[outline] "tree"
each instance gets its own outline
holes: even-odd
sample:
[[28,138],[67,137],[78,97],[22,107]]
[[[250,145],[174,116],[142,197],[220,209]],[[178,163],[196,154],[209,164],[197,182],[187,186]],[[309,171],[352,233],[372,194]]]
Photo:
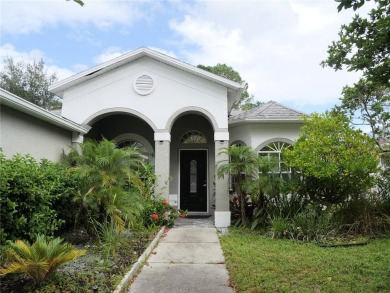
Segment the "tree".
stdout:
[[244,185],[245,179],[242,178],[243,174],[252,174],[256,167],[255,160],[256,156],[251,147],[246,146],[242,146],[232,145],[232,146],[224,148],[221,150],[220,154],[224,154],[228,156],[228,159],[223,161],[218,162],[218,168],[217,173],[219,177],[229,176],[230,175],[232,179],[239,202],[242,224],[246,226],[249,222],[248,217],[246,211],[246,207],[247,197],[244,191]]
[[309,195],[310,199],[313,203],[329,206],[333,204],[342,204],[349,199],[353,198],[363,193],[373,186],[375,180],[371,174],[376,173],[378,166],[378,155],[376,146],[372,139],[359,130],[352,129],[349,125],[349,120],[344,116],[326,113],[322,115],[314,114],[311,118],[303,117],[305,124],[302,128],[302,131],[293,149],[286,149],[283,154],[286,164],[301,173],[302,178],[302,192]]
[[[353,8],[353,10],[356,10],[365,4],[365,0],[335,0],[336,2],[340,2],[339,6],[337,7],[339,12],[344,8],[345,9]],[[366,0],[369,1],[371,0]]]
[[[363,77],[356,83],[352,86],[346,86],[343,90],[341,99],[342,103],[340,107],[336,107],[336,111],[347,113],[349,117],[359,118],[363,124],[368,124],[375,139],[382,152],[389,152],[382,147],[389,142],[389,123],[390,119],[389,114],[390,99],[389,95],[390,89],[390,64],[389,60],[390,54],[390,2],[386,0],[375,0],[376,7],[370,11],[368,18],[363,18],[358,15],[355,16],[350,24],[342,26],[339,35],[339,40],[331,44],[328,49],[328,58],[320,64],[334,68],[336,71],[346,68],[350,71],[359,71],[363,73]],[[353,8],[355,11],[363,5],[366,0],[338,0],[339,3],[338,10]]]
[[[241,84],[245,82],[241,77],[240,74],[231,67],[225,64],[218,63],[216,66],[210,66],[198,65],[197,67],[204,70],[231,80]],[[254,96],[248,93],[246,88],[241,95],[240,99],[234,103],[233,108],[236,109],[248,110],[259,106],[262,103],[259,101],[254,101]]]
[[0,73],[0,87],[41,107],[47,110],[57,109],[61,108],[61,101],[53,93],[49,92],[48,87],[58,79],[55,73],[49,74],[48,73],[43,60],[30,62],[24,62],[22,61],[16,62],[10,57],[6,57],[4,60],[4,67]]
[[134,221],[140,217],[142,209],[139,194],[133,191],[129,186],[132,176],[136,176],[135,170],[141,163],[141,157],[138,151],[134,148],[125,148],[121,149],[117,148],[114,142],[103,139],[100,143],[92,140],[87,140],[80,146],[81,152],[74,150],[65,157],[65,162],[73,166],[70,171],[79,175],[83,182],[75,201],[79,203],[81,208],[80,213],[81,216],[87,216],[101,223],[112,223],[115,227],[117,231],[122,231],[126,225],[134,224]]
[[390,152],[390,150],[385,148],[384,146],[390,144],[390,88],[382,86],[375,86],[371,83],[362,79],[352,87],[345,86],[342,93],[343,95],[341,106],[335,108],[336,111],[341,112],[347,115],[352,119],[353,118],[358,119],[363,124],[368,124],[371,129],[371,134],[382,153]]
[[73,1],[81,6],[84,6],[84,2],[80,0],[73,0]]
[[[328,48],[328,58],[320,64],[324,66],[328,66],[333,68],[337,71],[346,68],[350,71],[361,71],[366,80],[374,85],[390,87],[390,64],[389,60],[390,50],[390,2],[387,0],[376,0],[376,7],[370,11],[369,18],[363,18],[356,14],[351,23],[347,25],[342,25],[339,35],[339,41],[333,41]],[[341,9],[339,5],[339,10],[353,6],[356,9],[365,3],[363,0],[341,0]]]

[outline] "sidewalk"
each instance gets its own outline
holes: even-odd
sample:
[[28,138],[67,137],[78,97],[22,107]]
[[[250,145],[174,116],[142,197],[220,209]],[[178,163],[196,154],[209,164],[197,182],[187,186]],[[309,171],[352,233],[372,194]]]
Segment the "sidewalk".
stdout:
[[230,293],[234,292],[232,288],[228,286],[228,274],[216,229],[210,219],[178,219],[174,228],[171,228],[166,235],[162,237],[159,243],[150,256],[139,275],[138,275],[130,288],[130,293],[177,292],[184,292],[188,293],[197,292]]

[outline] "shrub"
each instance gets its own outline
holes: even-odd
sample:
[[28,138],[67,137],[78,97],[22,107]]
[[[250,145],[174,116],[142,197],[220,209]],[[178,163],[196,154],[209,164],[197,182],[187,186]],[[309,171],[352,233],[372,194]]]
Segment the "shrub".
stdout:
[[38,234],[43,234],[53,236],[60,228],[73,223],[74,219],[74,208],[72,204],[72,197],[74,193],[74,188],[77,184],[77,178],[71,176],[67,176],[65,167],[59,164],[44,160],[39,163],[29,155],[23,156],[17,155],[8,160],[0,151],[0,209],[1,219],[0,240],[2,244],[7,239],[13,240],[18,239],[24,239],[31,240]]
[[294,239],[304,241],[314,241],[321,242],[330,237],[332,237],[337,234],[340,228],[338,223],[332,220],[332,212],[322,211],[317,208],[319,207],[309,206],[302,211],[302,212],[295,215],[291,218],[291,223],[289,232],[289,236]]
[[123,230],[126,226],[129,227],[140,218],[142,208],[139,193],[130,188],[130,182],[132,177],[137,175],[135,171],[142,166],[142,161],[140,157],[140,153],[134,148],[128,148],[118,149],[114,142],[104,139],[99,142],[91,140],[87,140],[80,146],[81,150],[80,154],[76,149],[66,156],[64,162],[71,166],[70,172],[76,174],[81,180],[75,200],[80,208],[78,212],[78,223],[82,222],[85,226],[89,223],[95,223],[91,219],[98,221],[99,223],[112,222],[117,230]]
[[374,186],[374,177],[370,174],[376,174],[378,165],[378,152],[374,141],[359,130],[355,130],[349,127],[349,120],[342,116],[334,114],[327,114],[321,115],[315,114],[310,118],[304,118],[305,125],[302,127],[302,131],[293,149],[286,149],[283,154],[287,165],[298,170],[303,178],[301,186],[301,192],[308,194],[313,203],[323,205],[329,206],[333,204],[341,204],[353,197],[358,195],[368,190]]
[[60,266],[65,263],[85,254],[86,250],[77,250],[71,245],[63,242],[62,238],[57,238],[53,240],[48,240],[44,235],[38,235],[36,241],[31,245],[21,240],[11,243],[9,249],[6,253],[6,261],[5,268],[0,268],[0,275],[4,275],[12,273],[23,273],[28,275],[34,279],[35,284],[39,285],[47,278],[53,275]]
[[149,199],[145,199],[144,203],[143,218],[143,223],[145,227],[160,226],[167,225],[165,226],[172,227],[174,224],[175,219],[184,215],[184,218],[187,214],[187,211],[179,210],[168,204],[167,200],[158,198],[154,199],[150,197]]

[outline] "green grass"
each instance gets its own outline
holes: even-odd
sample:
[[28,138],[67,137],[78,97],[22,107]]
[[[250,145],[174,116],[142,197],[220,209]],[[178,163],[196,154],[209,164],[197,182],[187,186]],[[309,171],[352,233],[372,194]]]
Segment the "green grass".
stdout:
[[323,248],[311,243],[304,243],[287,240],[279,240],[267,238],[255,232],[243,229],[231,229],[230,233],[221,237],[221,242],[232,284],[236,287],[237,292],[353,292],[390,292],[390,238],[373,240],[366,246],[327,248]]

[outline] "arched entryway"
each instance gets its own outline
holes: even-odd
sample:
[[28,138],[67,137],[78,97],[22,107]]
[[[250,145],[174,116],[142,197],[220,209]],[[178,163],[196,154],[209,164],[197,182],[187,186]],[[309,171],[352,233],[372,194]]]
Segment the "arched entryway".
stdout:
[[143,155],[150,163],[154,164],[154,132],[151,126],[142,119],[133,115],[125,113],[114,113],[110,114],[106,114],[96,118],[91,123],[91,130],[84,136],[87,138],[98,140],[105,138],[116,142],[119,147],[130,146],[135,146],[139,148]]
[[209,120],[200,113],[186,113],[177,118],[174,122],[171,129],[171,139],[170,156],[171,158],[170,171],[172,178],[169,189],[172,196],[177,196],[177,199],[179,208],[188,210],[190,214],[210,214],[214,209],[215,204],[213,196],[214,190],[213,184],[214,180],[215,153],[214,130],[212,125]]

